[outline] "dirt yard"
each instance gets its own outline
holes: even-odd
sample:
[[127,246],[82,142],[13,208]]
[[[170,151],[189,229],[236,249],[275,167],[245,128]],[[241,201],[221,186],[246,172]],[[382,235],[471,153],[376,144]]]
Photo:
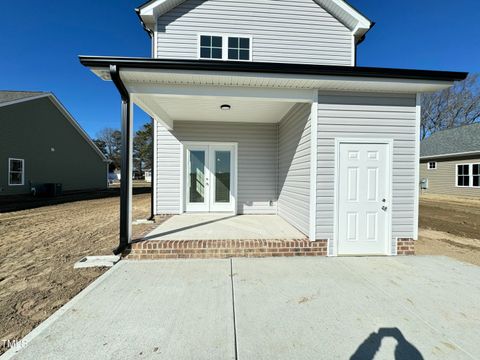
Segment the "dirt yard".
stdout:
[[[73,264],[86,255],[99,255],[112,254],[112,250],[118,243],[119,211],[119,197],[111,197],[102,199],[87,200],[0,214],[0,300],[0,341],[20,339],[74,296],[106,270],[91,269],[73,270]],[[150,213],[150,194],[134,195],[133,206],[134,219],[146,219]],[[139,236],[151,229],[153,225],[135,225],[133,229],[134,237]],[[0,353],[6,351],[0,346]]]
[[416,251],[418,255],[444,255],[480,266],[480,199],[470,199],[454,197],[434,195],[426,195],[421,197],[420,202],[420,215],[419,224],[420,230],[419,234],[420,238],[416,245]]

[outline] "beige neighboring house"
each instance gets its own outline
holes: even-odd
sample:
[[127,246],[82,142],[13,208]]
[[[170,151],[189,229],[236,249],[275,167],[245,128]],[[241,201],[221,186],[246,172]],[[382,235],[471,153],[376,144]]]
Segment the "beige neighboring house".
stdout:
[[478,123],[441,131],[434,134],[421,142],[420,173],[420,185],[422,193],[441,194],[463,196],[476,196],[480,197],[480,123]]

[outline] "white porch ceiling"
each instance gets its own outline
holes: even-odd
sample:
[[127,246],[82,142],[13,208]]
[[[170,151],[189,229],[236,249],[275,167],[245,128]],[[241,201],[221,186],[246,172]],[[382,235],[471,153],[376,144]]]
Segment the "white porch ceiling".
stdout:
[[[245,100],[228,97],[164,97],[156,95],[142,95],[134,96],[134,101],[145,111],[153,116],[163,120],[172,121],[208,121],[231,122],[274,123],[280,122],[296,102]],[[231,109],[227,111],[221,110],[221,106],[225,104],[231,105]]]

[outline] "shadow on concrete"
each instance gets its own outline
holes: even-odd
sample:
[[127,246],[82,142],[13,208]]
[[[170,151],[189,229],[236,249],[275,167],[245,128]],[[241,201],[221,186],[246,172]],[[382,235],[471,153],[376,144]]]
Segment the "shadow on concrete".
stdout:
[[132,243],[136,243],[151,240],[162,240],[161,237],[186,230],[192,229],[198,227],[218,222],[237,217],[239,215],[232,215],[230,216],[223,217],[216,219],[207,221],[190,225],[188,226],[178,228],[167,231],[161,233],[155,234],[138,239],[133,240]]
[[380,349],[381,348],[382,340],[389,337],[394,338],[397,342],[393,358],[391,359],[400,360],[423,360],[424,358],[418,349],[412,344],[406,340],[401,331],[397,328],[380,328],[378,332],[371,333],[367,339],[361,344],[350,358],[350,360],[372,360]]

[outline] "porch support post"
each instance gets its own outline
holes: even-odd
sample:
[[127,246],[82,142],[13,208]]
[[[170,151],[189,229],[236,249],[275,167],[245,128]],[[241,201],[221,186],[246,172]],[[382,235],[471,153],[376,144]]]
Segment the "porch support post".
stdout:
[[120,233],[119,246],[113,251],[116,255],[122,253],[131,242],[131,232],[132,186],[132,147],[133,143],[132,134],[132,105],[130,100],[130,96],[120,77],[119,70],[116,65],[110,65],[110,72],[111,78],[120,94],[122,102],[121,107],[121,131],[122,135],[121,142],[121,175],[120,198]]
[[309,237],[310,241],[316,241],[317,239],[316,233],[317,219],[316,215],[317,209],[317,173],[318,165],[317,161],[318,141],[318,96],[319,98],[318,90],[313,90],[312,99],[310,120],[311,124],[310,155],[310,203],[309,232]]
[[153,117],[151,117],[152,135],[152,147],[151,170],[151,207],[151,212],[149,220],[154,220],[155,218],[156,212],[155,205],[155,201],[156,195],[155,197],[156,188],[155,184],[156,178],[155,174],[156,168],[156,123]]

